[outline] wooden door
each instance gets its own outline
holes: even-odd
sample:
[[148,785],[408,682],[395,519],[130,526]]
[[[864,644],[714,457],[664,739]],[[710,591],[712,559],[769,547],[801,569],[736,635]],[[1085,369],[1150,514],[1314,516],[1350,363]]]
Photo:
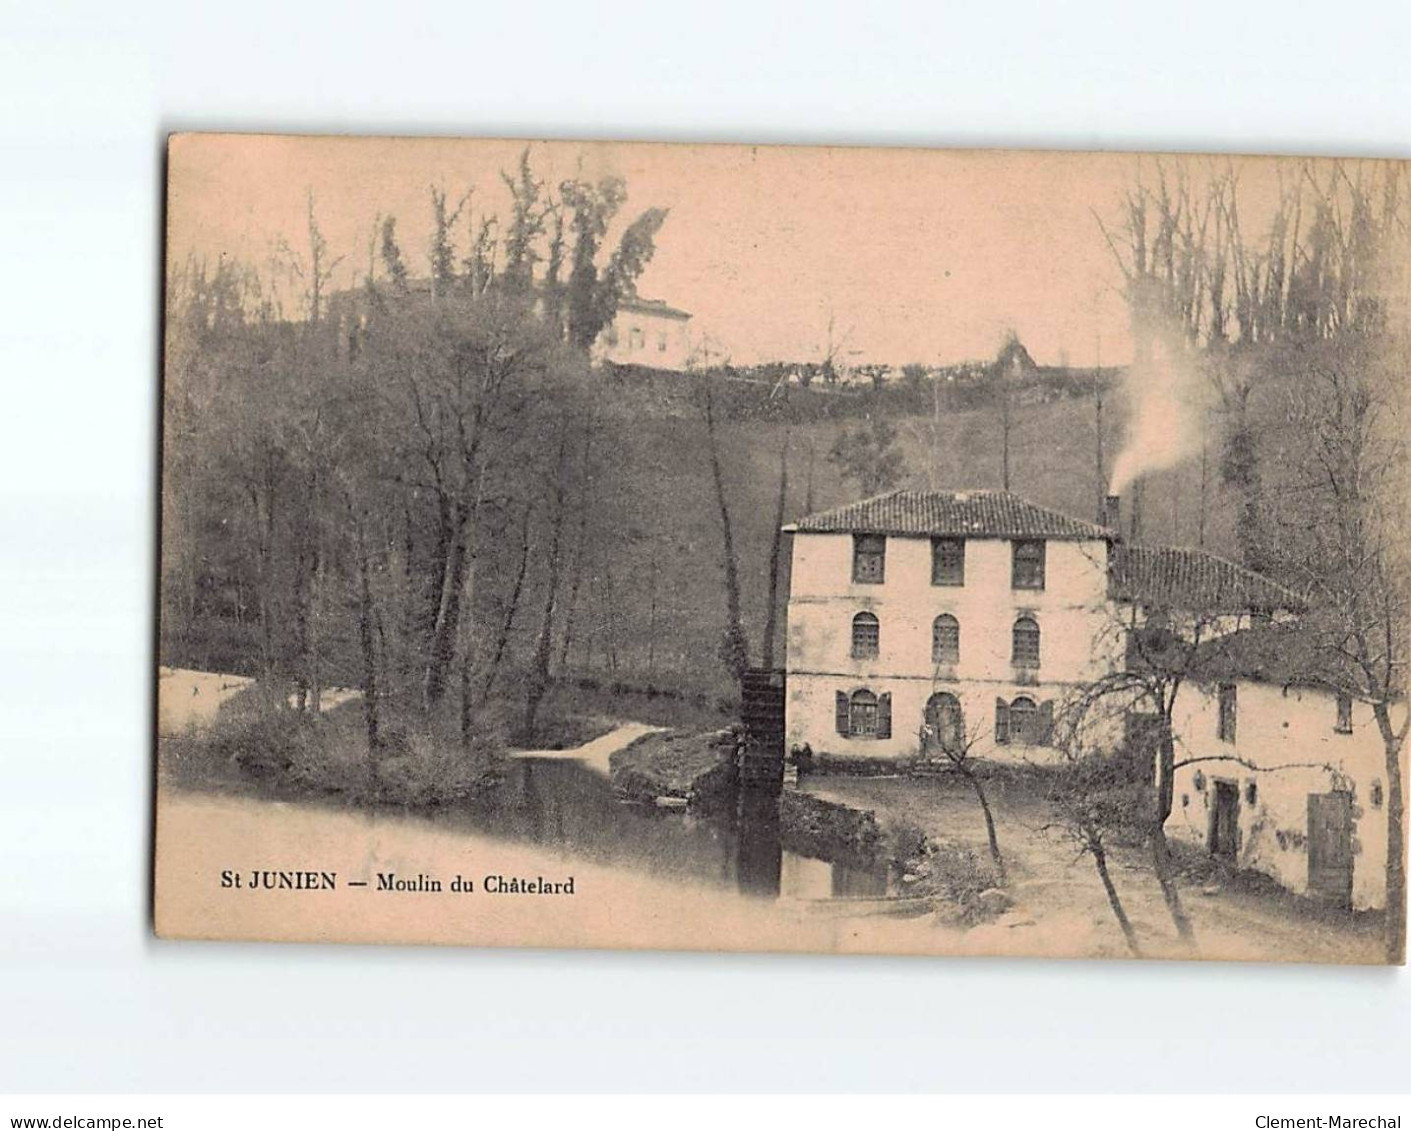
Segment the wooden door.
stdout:
[[1214,803],[1211,814],[1209,833],[1209,849],[1212,855],[1233,859],[1237,855],[1239,832],[1239,794],[1237,783],[1216,780],[1213,784],[1214,792]]
[[1308,894],[1344,907],[1350,907],[1353,875],[1352,826],[1352,794],[1346,791],[1336,791],[1323,794],[1309,794],[1308,799]]

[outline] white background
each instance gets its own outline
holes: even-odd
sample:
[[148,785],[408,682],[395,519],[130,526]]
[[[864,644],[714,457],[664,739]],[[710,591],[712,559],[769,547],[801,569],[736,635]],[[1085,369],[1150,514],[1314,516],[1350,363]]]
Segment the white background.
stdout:
[[1198,149],[1411,155],[1411,7],[1403,3],[987,3],[605,4],[226,3],[206,13],[189,1],[173,5],[0,5],[0,819],[0,1091],[601,1089],[1374,1090],[1404,1085],[1411,1061],[1411,982],[1402,971],[1234,966],[757,957],[160,944],[147,931],[161,138],[168,129],[220,128],[752,141]]

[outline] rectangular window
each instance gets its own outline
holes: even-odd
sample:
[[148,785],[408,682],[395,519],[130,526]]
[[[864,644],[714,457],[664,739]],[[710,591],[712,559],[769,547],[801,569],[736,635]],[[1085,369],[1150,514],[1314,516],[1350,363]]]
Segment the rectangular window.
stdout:
[[657,346],[658,352],[666,352],[668,347],[668,338],[666,332],[659,332],[657,336]]
[[965,552],[965,540],[960,538],[932,538],[932,584],[936,586],[964,586]]
[[1012,571],[1012,589],[1042,590],[1045,586],[1045,543],[1040,540],[1017,540],[1013,542]]
[[1335,731],[1340,734],[1352,734],[1352,699],[1349,695],[1340,694],[1337,698],[1337,710]]
[[1218,738],[1223,741],[1232,743],[1236,741],[1237,691],[1235,684],[1221,684],[1218,690]]
[[643,330],[639,327],[631,327],[629,330],[629,347],[633,350],[639,350],[645,347],[645,338]]
[[883,583],[885,571],[885,556],[886,538],[880,535],[860,535],[854,535],[853,578],[854,583],[873,584]]

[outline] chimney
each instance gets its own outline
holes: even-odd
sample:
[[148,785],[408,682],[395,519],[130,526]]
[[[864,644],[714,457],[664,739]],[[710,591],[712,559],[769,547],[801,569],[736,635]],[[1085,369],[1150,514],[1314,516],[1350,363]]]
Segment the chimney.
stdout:
[[1110,528],[1120,537],[1121,531],[1120,496],[1113,494],[1106,494],[1104,498],[1101,510],[1098,519],[1100,525]]

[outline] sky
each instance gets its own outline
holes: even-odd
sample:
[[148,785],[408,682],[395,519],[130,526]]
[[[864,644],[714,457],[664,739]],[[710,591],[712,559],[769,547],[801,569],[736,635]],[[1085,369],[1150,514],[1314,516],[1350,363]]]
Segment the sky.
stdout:
[[[218,135],[176,136],[169,160],[169,262],[227,255],[263,268],[281,238],[297,250],[307,246],[306,203],[312,191],[319,224],[339,263],[334,285],[352,285],[365,275],[370,235],[379,216],[395,215],[403,252],[414,274],[425,274],[430,221],[429,187],[444,187],[453,201],[472,188],[471,211],[508,213],[500,170],[513,170],[526,143],[537,175],[553,186],[570,176],[620,175],[626,179],[629,197],[608,240],[645,207],[670,209],[638,292],[692,312],[692,336],[739,363],[821,360],[831,324],[840,361],[933,364],[992,357],[1011,328],[1041,364],[1121,364],[1130,360],[1131,345],[1119,271],[1096,219],[1119,220],[1122,194],[1152,159],[1116,154],[899,149]],[[1257,185],[1264,159],[1237,159]],[[462,254],[469,238],[463,222],[457,235]]]

